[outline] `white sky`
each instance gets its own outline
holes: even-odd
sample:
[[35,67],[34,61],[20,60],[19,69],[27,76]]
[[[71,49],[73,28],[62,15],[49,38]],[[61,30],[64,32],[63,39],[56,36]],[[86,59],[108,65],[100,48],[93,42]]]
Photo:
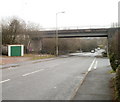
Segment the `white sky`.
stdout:
[[55,27],[56,25],[56,13],[58,12],[65,11],[65,13],[63,14],[59,14],[58,17],[58,26],[61,27],[68,27],[73,26],[77,27],[92,26],[110,26],[113,22],[117,22],[118,20],[118,1],[120,0],[0,0],[0,10],[1,18],[4,19],[8,18],[12,16],[16,16],[26,21],[26,22],[30,21],[38,24],[44,28],[48,28]]

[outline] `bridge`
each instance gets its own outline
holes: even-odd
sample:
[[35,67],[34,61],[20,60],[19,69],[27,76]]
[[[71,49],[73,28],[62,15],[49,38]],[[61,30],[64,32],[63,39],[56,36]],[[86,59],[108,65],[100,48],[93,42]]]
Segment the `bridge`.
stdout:
[[[114,42],[118,43],[116,46],[115,44],[117,50],[119,45],[118,41],[119,41],[118,38],[120,38],[116,36],[118,36],[118,28],[95,28],[93,29],[68,29],[58,30],[58,37],[61,38],[71,38],[86,37],[106,37],[108,40],[108,46],[112,45],[110,43],[112,42],[113,38],[117,40],[114,40]],[[46,30],[42,31],[31,31],[28,33],[30,38],[31,38],[31,42],[33,46],[34,47],[35,47],[36,52],[40,50],[41,48],[42,50],[42,39],[47,38],[55,38],[56,36],[56,30]],[[110,46],[109,48],[111,48]],[[118,49],[117,51],[119,51]]]
[[[108,37],[109,28],[99,28],[95,29],[70,29],[62,30],[58,30],[58,37],[61,38],[70,38],[85,37]],[[42,31],[34,32],[30,32],[29,34],[32,38],[32,39],[47,38],[54,38],[56,35],[56,30],[48,30],[46,31]]]

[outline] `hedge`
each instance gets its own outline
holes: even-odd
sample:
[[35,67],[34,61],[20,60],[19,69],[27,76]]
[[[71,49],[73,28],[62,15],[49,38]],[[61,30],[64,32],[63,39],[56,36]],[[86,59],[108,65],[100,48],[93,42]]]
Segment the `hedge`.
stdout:
[[117,102],[120,102],[120,65],[119,65],[116,71],[115,86],[115,100],[117,100]]
[[113,69],[115,72],[119,64],[117,59],[117,55],[115,53],[111,53],[113,54],[109,54],[111,55],[109,56],[112,69]]

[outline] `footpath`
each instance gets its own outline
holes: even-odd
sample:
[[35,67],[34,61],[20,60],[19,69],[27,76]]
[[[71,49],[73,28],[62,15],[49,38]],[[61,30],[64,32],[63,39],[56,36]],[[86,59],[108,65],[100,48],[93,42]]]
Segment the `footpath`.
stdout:
[[111,80],[113,76],[114,78],[115,74],[111,74],[110,71],[111,70],[109,65],[107,68],[98,68],[97,70],[93,70],[90,72],[88,74],[85,79],[83,83],[79,88],[76,94],[73,99],[74,100],[97,100],[95,101],[100,100],[108,100],[112,102],[113,98],[111,84]]

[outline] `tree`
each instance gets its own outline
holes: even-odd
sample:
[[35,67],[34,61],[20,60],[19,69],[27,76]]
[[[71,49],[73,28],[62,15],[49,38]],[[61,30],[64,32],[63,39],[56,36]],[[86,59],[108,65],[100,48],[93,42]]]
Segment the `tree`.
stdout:
[[88,52],[98,47],[97,40],[98,39],[81,39],[80,43],[81,45],[81,50],[87,52]]
[[55,54],[55,39],[53,38],[44,38],[42,41],[43,47],[42,45],[43,49],[42,47],[42,52],[41,53],[54,54]]
[[19,37],[25,35],[25,30],[26,30],[25,26],[25,22],[22,20],[16,19],[18,18],[14,18],[10,20],[11,21],[6,24],[3,23],[2,26],[2,43],[5,44],[13,44],[20,43],[20,41],[22,38],[23,37]]

